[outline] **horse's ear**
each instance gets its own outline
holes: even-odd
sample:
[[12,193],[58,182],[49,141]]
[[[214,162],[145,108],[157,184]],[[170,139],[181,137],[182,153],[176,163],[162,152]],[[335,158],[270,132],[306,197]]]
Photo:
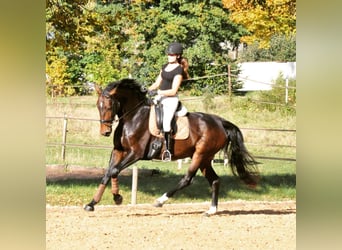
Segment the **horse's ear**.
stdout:
[[116,93],[117,89],[117,87],[113,88],[109,93],[111,97],[112,96]]
[[95,83],[95,88],[98,95],[101,95],[102,93],[102,88],[96,84]]

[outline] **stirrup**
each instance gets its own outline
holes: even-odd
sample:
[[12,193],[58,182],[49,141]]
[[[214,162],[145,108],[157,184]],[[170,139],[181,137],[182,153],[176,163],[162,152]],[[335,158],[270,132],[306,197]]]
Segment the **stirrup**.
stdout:
[[162,161],[167,162],[171,161],[171,152],[168,150],[164,150],[164,151],[162,155]]

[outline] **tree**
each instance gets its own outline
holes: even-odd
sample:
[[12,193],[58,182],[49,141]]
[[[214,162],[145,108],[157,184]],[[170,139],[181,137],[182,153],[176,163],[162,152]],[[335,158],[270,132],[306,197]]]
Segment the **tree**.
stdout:
[[277,34],[271,38],[268,48],[260,48],[259,43],[255,42],[249,45],[240,55],[239,61],[244,62],[251,61],[249,62],[264,61],[290,62],[296,62],[296,37],[294,36],[286,37],[285,35]]
[[87,16],[85,16],[86,10],[87,0],[46,0],[46,52],[52,51],[54,47],[60,47],[66,51],[78,51],[82,46],[85,42],[85,37],[87,37],[89,33],[89,20]]
[[51,95],[52,96],[65,96],[69,94],[70,93],[70,89],[68,93],[64,87],[64,85],[68,82],[70,78],[70,74],[68,73],[67,58],[64,56],[65,55],[56,49],[54,56],[50,56],[49,60],[46,61],[46,65],[47,83],[51,87],[47,88],[47,94]]
[[[51,83],[58,82],[63,85],[75,90],[69,94],[77,94],[82,92],[83,83],[88,81],[95,82],[102,85],[114,80],[127,76],[127,71],[121,69],[121,61],[120,44],[126,39],[120,28],[123,18],[123,12],[126,11],[124,4],[113,4],[109,3],[97,4],[96,1],[80,0],[76,1],[64,0],[50,0],[47,2],[46,15],[46,64],[47,72],[50,72],[49,78]],[[67,65],[66,70],[69,74],[63,78],[61,74],[50,74],[55,69],[55,65],[63,65]]]
[[[134,17],[129,25],[132,27],[131,33],[127,46],[132,46],[127,50],[135,53],[127,55],[130,61],[133,76],[146,83],[150,83],[154,81],[162,65],[166,61],[165,50],[167,46],[170,42],[177,41],[183,44],[185,48],[184,56],[188,58],[190,65],[190,74],[192,78],[203,76],[210,74],[227,73],[227,64],[234,62],[227,56],[229,47],[223,47],[219,45],[224,42],[233,46],[237,46],[242,35],[247,34],[244,28],[232,22],[228,18],[229,14],[228,10],[224,9],[220,0],[200,1],[195,2],[190,0],[165,0],[163,1],[145,1],[138,4],[132,2],[130,12],[134,13]],[[223,77],[212,79],[206,79],[185,82],[185,86],[191,89],[193,94],[201,94],[209,89],[216,93],[222,93],[227,92],[227,77]]]
[[[165,49],[170,42],[177,41],[182,43],[185,48],[185,56],[189,59],[191,78],[210,74],[227,73],[227,63],[235,64],[228,56],[228,52],[239,44],[240,38],[248,32],[240,25],[236,24],[229,19],[229,11],[223,8],[221,0],[192,1],[188,0],[140,0],[133,1],[123,0],[119,1],[59,0],[48,0],[46,10],[46,58],[47,72],[51,72],[57,68],[53,65],[65,65],[65,75],[56,73],[49,76],[52,84],[58,82],[65,86],[74,87],[74,94],[81,94],[82,84],[89,81],[104,85],[111,81],[130,76],[145,84],[149,84],[154,81],[162,65],[166,60]],[[183,86],[190,89],[195,94],[200,94],[209,89],[214,93],[223,93],[227,91],[227,77],[189,81]],[[222,42],[226,46],[221,46]]]
[[260,48],[269,47],[269,43],[272,37],[276,34],[281,34],[287,37],[295,35],[296,31],[296,0],[222,0],[223,6],[231,11],[230,19],[235,22],[244,26],[249,31],[248,35],[241,37],[241,42],[249,44],[256,42],[258,43]]

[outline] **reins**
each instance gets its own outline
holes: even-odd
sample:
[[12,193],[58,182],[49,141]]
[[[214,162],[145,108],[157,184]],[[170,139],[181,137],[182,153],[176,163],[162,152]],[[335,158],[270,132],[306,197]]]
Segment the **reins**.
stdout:
[[125,117],[132,112],[142,104],[145,100],[142,100],[130,110],[125,113],[120,117],[118,117],[120,118],[116,120],[119,121]]

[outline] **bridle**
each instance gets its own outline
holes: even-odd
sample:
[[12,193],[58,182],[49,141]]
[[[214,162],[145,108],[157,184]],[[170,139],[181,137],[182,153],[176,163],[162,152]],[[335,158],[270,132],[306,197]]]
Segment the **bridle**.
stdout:
[[113,119],[107,120],[100,120],[100,123],[103,124],[108,127],[112,127],[114,121],[114,117]]
[[[125,113],[120,117],[117,119],[114,118],[115,115],[112,115],[112,118],[107,120],[100,119],[100,123],[103,124],[108,127],[112,127],[114,121],[117,122],[118,122],[132,112],[144,102],[146,100],[142,100],[130,110]],[[113,101],[112,105],[112,109],[113,111],[114,102],[109,95],[101,94],[106,98],[111,99]],[[117,105],[120,105],[120,102],[117,102]]]
[[[100,118],[100,123],[103,124],[108,127],[112,127],[112,125],[114,121],[114,116],[116,116],[112,114],[112,118],[110,119],[105,119],[107,120],[101,119]],[[112,101],[112,105],[111,109],[113,112],[113,110],[115,103],[111,98],[109,95],[105,94],[102,93],[101,95],[105,98],[110,99]]]

